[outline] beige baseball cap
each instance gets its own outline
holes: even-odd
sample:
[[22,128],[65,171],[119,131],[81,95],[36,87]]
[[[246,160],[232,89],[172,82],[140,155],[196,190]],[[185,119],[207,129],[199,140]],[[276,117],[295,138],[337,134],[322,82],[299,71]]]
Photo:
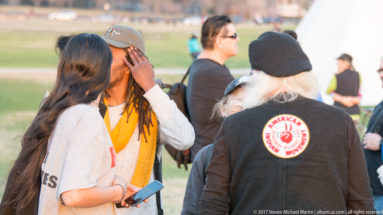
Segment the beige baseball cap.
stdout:
[[109,45],[119,48],[126,48],[131,46],[136,47],[144,53],[145,53],[145,46],[144,41],[142,36],[138,31],[133,28],[127,26],[121,25],[116,25],[111,27],[106,31],[102,37]]

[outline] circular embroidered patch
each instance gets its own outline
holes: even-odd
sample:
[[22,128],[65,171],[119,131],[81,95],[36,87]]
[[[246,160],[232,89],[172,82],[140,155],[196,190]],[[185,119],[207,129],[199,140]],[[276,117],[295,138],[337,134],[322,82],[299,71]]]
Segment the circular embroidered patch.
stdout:
[[305,150],[309,143],[310,135],[309,129],[304,121],[298,117],[293,115],[285,114],[281,114],[270,119],[266,124],[263,130],[262,136],[264,144],[268,151],[274,155],[281,158],[291,158],[295,157],[299,155]]

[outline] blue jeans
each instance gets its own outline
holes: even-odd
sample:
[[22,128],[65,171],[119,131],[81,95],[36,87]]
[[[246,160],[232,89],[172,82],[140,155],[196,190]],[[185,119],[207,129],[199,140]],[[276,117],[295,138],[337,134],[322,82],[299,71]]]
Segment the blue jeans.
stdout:
[[374,201],[374,206],[375,210],[379,213],[377,214],[382,214],[383,208],[383,195],[373,195]]

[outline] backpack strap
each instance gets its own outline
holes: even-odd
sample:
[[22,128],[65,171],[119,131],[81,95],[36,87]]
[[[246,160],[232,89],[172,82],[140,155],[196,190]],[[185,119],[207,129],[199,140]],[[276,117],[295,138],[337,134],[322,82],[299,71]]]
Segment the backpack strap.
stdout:
[[[155,180],[162,182],[162,160],[158,155],[161,145],[158,142],[157,144],[156,153],[154,163],[154,176]],[[162,215],[164,214],[161,203],[161,195],[160,193],[161,191],[157,192],[156,193],[156,202],[158,215]],[[158,141],[160,139],[159,134],[160,136],[160,132],[158,132],[158,138],[157,136]]]
[[182,85],[183,84],[188,75],[190,71],[191,66],[190,66],[187,71],[184,75],[182,79],[181,80]]
[[[162,168],[162,163],[158,156],[156,155],[154,166],[154,173],[155,179],[161,182],[162,182],[161,170]],[[158,215],[162,215],[164,214],[161,203],[161,196],[160,191],[156,193],[156,203],[157,207]]]

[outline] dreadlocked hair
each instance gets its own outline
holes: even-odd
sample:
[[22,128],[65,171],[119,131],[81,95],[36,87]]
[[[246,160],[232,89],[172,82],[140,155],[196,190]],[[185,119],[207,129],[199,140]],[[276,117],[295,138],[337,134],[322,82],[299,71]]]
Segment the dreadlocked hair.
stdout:
[[[134,79],[131,73],[130,72],[129,77],[127,89],[127,94],[126,101],[133,104],[133,108],[137,111],[138,115],[138,122],[139,134],[143,134],[146,142],[147,142],[147,140],[146,133],[144,132],[145,128],[150,136],[149,126],[153,126],[152,119],[152,109],[149,103],[144,96],[143,96],[145,92],[137,83]],[[129,121],[129,117],[134,109],[128,110],[129,105],[125,105],[125,110],[129,111],[128,114],[128,118],[127,122]],[[139,135],[139,139],[140,137],[142,135]]]

